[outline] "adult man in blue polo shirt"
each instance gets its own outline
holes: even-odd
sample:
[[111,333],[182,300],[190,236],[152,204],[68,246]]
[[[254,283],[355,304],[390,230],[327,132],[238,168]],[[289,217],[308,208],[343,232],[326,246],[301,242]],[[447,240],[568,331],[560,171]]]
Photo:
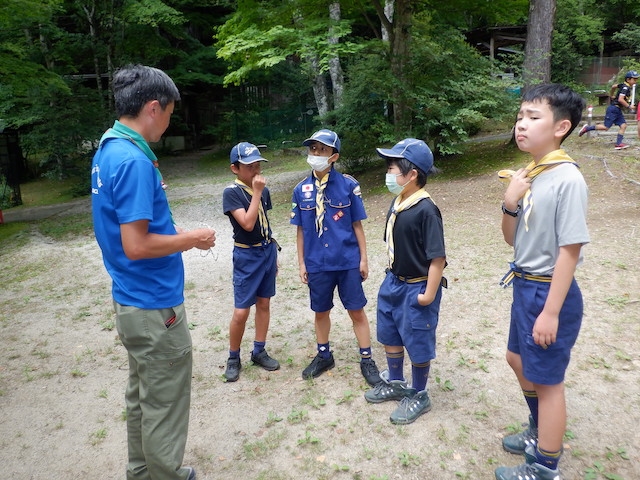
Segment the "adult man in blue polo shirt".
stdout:
[[134,65],[117,70],[113,79],[113,90],[118,121],[103,136],[93,161],[92,174],[92,207],[95,235],[102,252],[105,266],[112,279],[112,293],[119,336],[129,355],[129,379],[125,397],[127,416],[128,452],[127,479],[162,480],[196,480],[194,468],[181,466],[186,444],[190,404],[192,362],[191,341],[184,306],[184,270],[181,252],[192,248],[207,249],[215,244],[215,232],[210,229],[199,229],[187,232],[179,231],[174,225],[155,156],[148,143],[158,141],[168,126],[175,104],[180,98],[176,85],[164,72],[150,67]]

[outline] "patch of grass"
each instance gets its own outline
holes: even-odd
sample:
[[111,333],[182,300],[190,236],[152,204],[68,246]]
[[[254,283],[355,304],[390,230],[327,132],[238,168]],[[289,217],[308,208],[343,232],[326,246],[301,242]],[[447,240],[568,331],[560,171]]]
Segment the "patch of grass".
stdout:
[[6,223],[0,224],[0,254],[25,244],[28,240],[28,231],[30,227],[28,223],[20,222],[14,223]]
[[20,185],[23,206],[18,208],[57,204],[70,201],[74,198],[72,190],[78,182],[78,178],[69,178],[61,180],[43,177]]
[[97,445],[97,444],[102,442],[106,437],[108,432],[106,428],[100,428],[95,432],[91,434],[91,444],[93,445]]
[[285,436],[285,431],[271,431],[264,437],[266,438],[252,442],[246,442],[243,446],[244,457],[249,460],[265,457],[272,451],[280,446]]
[[38,229],[42,234],[55,240],[63,239],[74,236],[89,236],[93,234],[93,223],[91,213],[84,213],[82,214],[56,216],[43,220],[38,223]]

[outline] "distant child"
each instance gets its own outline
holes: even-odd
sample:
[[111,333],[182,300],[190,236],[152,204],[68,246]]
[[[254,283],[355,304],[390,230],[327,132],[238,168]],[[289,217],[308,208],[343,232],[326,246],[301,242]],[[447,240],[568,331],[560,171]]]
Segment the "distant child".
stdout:
[[[387,161],[386,184],[390,192],[396,195],[388,212],[385,237],[389,259],[387,273],[379,290],[377,314],[377,339],[384,345],[388,367],[381,375],[382,382],[364,394],[367,402],[376,403],[393,400],[401,400],[398,406],[391,414],[390,419],[393,424],[409,424],[431,409],[431,402],[426,389],[431,361],[436,355],[436,329],[438,324],[442,287],[447,282],[443,277],[446,260],[442,216],[440,212],[425,189],[427,178],[433,167],[433,154],[424,141],[407,137],[390,149],[377,148],[377,153]],[[412,385],[408,387],[403,374],[405,347],[409,355],[412,365]]]
[[513,300],[506,359],[515,373],[530,411],[529,426],[522,432],[504,437],[501,444],[508,452],[525,455],[526,463],[515,467],[500,467],[494,473],[498,480],[528,479],[533,480],[559,480],[558,468],[566,425],[564,379],[572,348],[579,334],[583,312],[582,295],[574,277],[575,268],[582,262],[582,246],[590,241],[586,222],[587,210],[587,187],[578,166],[559,146],[579,123],[585,103],[581,96],[564,86],[557,84],[540,84],[529,89],[523,96],[515,127],[515,136],[518,147],[532,156],[532,163],[516,172],[499,172],[512,175],[502,203],[502,230],[505,241],[514,247],[514,260],[502,283],[506,287],[513,281]]
[[311,308],[315,313],[315,328],[318,353],[311,363],[301,374],[304,379],[315,378],[335,366],[333,354],[330,349],[329,338],[331,325],[330,312],[334,305],[333,300],[334,291],[337,287],[340,298],[352,321],[355,334],[360,350],[360,365],[362,375],[371,386],[380,381],[379,372],[372,355],[369,323],[363,308],[367,302],[362,285],[368,276],[368,263],[364,230],[361,222],[366,216],[359,185],[355,179],[334,169],[334,164],[339,158],[340,140],[335,132],[324,129],[318,131],[302,143],[308,147],[308,162],[312,169],[312,173],[295,187],[292,196],[291,224],[297,225],[297,245],[300,279],[309,286]]
[[234,184],[224,189],[223,196],[223,211],[229,218],[233,227],[234,235],[233,264],[234,310],[229,329],[230,344],[229,355],[224,376],[228,382],[234,382],[238,380],[241,368],[240,347],[251,306],[255,304],[255,339],[250,361],[269,371],[274,371],[280,368],[279,362],[269,356],[265,348],[266,338],[270,320],[270,298],[275,295],[276,287],[278,243],[273,238],[266,211],[272,208],[271,200],[265,177],[261,176],[261,162],[265,161],[256,146],[246,142],[242,142],[232,148],[230,154],[231,170],[237,177]]
[[580,137],[586,133],[593,130],[606,131],[614,124],[619,126],[615,149],[618,150],[629,148],[628,144],[623,143],[624,134],[627,126],[622,109],[631,109],[630,98],[633,86],[636,84],[640,75],[637,71],[628,71],[625,76],[625,82],[618,85],[616,94],[611,99],[610,104],[606,110],[604,124],[589,125],[585,124],[579,132]]

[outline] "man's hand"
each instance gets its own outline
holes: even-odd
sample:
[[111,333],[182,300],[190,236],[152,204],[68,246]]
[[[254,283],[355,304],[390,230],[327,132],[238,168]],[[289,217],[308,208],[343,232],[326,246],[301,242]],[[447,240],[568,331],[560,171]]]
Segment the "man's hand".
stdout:
[[216,234],[213,229],[205,228],[201,228],[188,232],[193,238],[196,243],[195,243],[194,247],[202,250],[206,250],[214,246],[215,246]]

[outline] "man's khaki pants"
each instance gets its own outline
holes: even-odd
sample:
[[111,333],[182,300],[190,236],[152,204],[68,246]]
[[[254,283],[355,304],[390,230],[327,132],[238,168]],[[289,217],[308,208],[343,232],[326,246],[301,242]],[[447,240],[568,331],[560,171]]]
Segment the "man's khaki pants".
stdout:
[[190,470],[181,467],[187,438],[190,404],[192,361],[192,347],[190,334],[183,305],[168,309],[148,310],[114,303],[117,329],[121,340],[128,352],[129,364],[129,378],[125,396],[127,417],[128,451],[127,480],[186,480]]

